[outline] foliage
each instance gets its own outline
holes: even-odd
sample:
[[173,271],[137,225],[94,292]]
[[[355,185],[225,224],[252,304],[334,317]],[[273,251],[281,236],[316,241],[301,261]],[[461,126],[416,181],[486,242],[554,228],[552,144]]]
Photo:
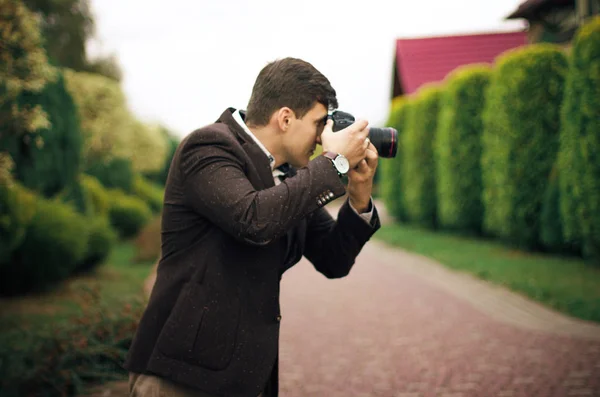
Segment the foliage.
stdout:
[[116,232],[111,226],[106,216],[93,216],[88,218],[89,239],[84,259],[79,263],[75,271],[88,271],[103,263],[107,259],[111,252],[117,241],[117,236]]
[[567,67],[566,57],[560,49],[550,44],[537,44],[509,51],[499,56],[486,97],[486,104],[483,115],[484,121],[482,161],[484,216],[484,230],[522,247],[537,248],[540,242],[540,217],[543,198],[547,188],[550,172],[557,156],[559,138],[559,111],[563,96],[564,78]]
[[109,217],[111,225],[118,231],[120,237],[127,239],[136,236],[139,231],[151,220],[152,213],[148,205],[143,201],[136,197],[128,195],[122,191],[117,189],[111,189],[109,192],[110,198]]
[[560,151],[559,155],[561,200],[560,204],[561,214],[564,220],[564,230],[565,240],[570,243],[582,242],[585,257],[588,257],[600,264],[600,105],[600,17],[596,17],[582,27],[577,33],[574,39],[567,77],[565,99],[561,114],[562,126],[560,137]]
[[67,78],[67,85],[79,108],[82,130],[85,138],[84,143],[83,156],[86,162],[84,169],[88,170],[91,166],[101,163],[106,164],[117,158],[130,160],[135,171],[156,171],[163,167],[165,158],[167,154],[167,143],[164,139],[159,127],[147,125],[137,120],[128,109],[125,96],[119,83],[102,76],[86,73],[67,70],[65,74]]
[[402,97],[394,98],[387,123],[387,126],[394,128],[398,131],[398,141],[397,156],[392,159],[388,159],[379,163],[382,171],[382,196],[387,209],[394,218],[399,221],[406,221],[407,218],[403,201],[403,192],[402,173],[401,169],[403,160],[401,143],[403,138],[402,137],[406,129],[405,125],[409,103],[408,99]]
[[0,376],[2,380],[2,395],[7,397],[28,396],[36,396],[59,397],[80,395],[87,385],[125,378],[127,372],[121,367],[129,347],[144,306],[141,298],[117,307],[105,305],[96,290],[88,290],[77,299],[83,301],[81,314],[73,317],[66,323],[51,324],[41,330],[33,328],[0,334]]
[[435,164],[433,160],[433,148],[437,127],[440,94],[442,89],[434,84],[420,88],[409,109],[407,116],[407,125],[402,137],[402,178],[405,192],[404,202],[408,219],[413,222],[428,227],[435,227],[437,224]]
[[[144,171],[142,174],[150,180],[161,185],[161,186],[165,186],[173,157],[179,144],[180,140],[174,134],[164,127],[160,127],[160,130],[166,142],[166,153],[164,161],[162,166],[159,170],[153,171]],[[319,145],[315,154],[321,148]]]
[[24,107],[30,107],[41,106],[47,115],[49,125],[34,131],[25,132],[21,134],[8,134],[0,137],[0,150],[8,151],[15,164],[14,176],[25,186],[40,193],[44,196],[51,197],[75,183],[77,176],[80,171],[82,142],[82,138],[76,108],[72,98],[66,89],[63,76],[59,71],[57,80],[49,83],[39,92],[24,91],[14,104]]
[[131,146],[131,135],[130,131],[132,118],[127,108],[125,97],[119,84],[105,77],[82,72],[77,72],[67,69],[65,73],[68,89],[77,104],[81,121],[81,127],[84,137],[83,157],[86,162],[84,170],[89,164],[102,161],[109,161],[116,157],[129,158]]
[[132,121],[130,130],[131,140],[129,151],[129,157],[132,163],[134,171],[139,172],[152,171],[156,172],[162,169],[168,152],[168,144],[163,135],[159,126],[147,125],[138,121]]
[[444,227],[474,233],[480,233],[483,214],[483,206],[481,202],[482,187],[480,162],[481,156],[481,134],[483,123],[481,115],[485,100],[485,93],[490,79],[490,68],[485,65],[470,65],[456,70],[447,77],[446,86],[441,98],[439,122],[435,145],[435,161],[436,165],[438,214],[440,225]]
[[0,128],[0,135],[10,134],[17,135],[38,130],[49,125],[45,114],[40,106],[21,106],[16,100],[25,92],[40,92],[48,82],[54,81],[55,75],[55,70],[48,62],[46,55],[42,47],[42,39],[40,34],[39,25],[35,17],[23,4],[20,0],[0,0],[0,41],[1,45],[0,58]]
[[90,164],[86,172],[86,173],[98,179],[103,187],[120,189],[127,193],[133,193],[134,170],[133,172],[131,161],[123,158],[114,158],[107,161],[98,161]]
[[49,57],[61,66],[80,71],[86,71],[103,75],[112,79],[119,81],[123,75],[114,56],[102,57],[90,60],[86,50],[86,43],[95,38],[95,24],[90,5],[90,0],[23,0],[27,7],[34,12],[40,21],[41,29],[45,38],[45,47]]
[[86,174],[81,175],[81,183],[89,198],[90,204],[89,215],[98,217],[107,216],[110,204],[110,199],[108,193],[97,178]]
[[25,238],[26,232],[36,212],[36,206],[37,202],[35,194],[17,183],[0,184],[0,273],[8,272],[8,270],[3,270],[3,266],[10,266],[9,261],[14,250],[20,246]]
[[36,211],[26,231],[22,242],[12,255],[10,261],[11,265],[0,268],[0,289],[7,294],[21,293],[51,286],[69,276],[80,262],[84,259],[87,249],[89,230],[85,218],[69,206],[57,201],[38,199],[36,206]]
[[164,191],[162,187],[155,184],[139,174],[134,175],[133,194],[144,201],[149,207],[154,214],[158,213],[162,210],[163,204],[163,199]]

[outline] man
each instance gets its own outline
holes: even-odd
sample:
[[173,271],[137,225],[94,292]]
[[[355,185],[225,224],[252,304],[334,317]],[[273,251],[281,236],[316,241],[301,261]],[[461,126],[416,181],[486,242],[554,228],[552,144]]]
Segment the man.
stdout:
[[[333,134],[331,121],[325,121],[329,109],[337,108],[336,93],[326,78],[310,64],[299,59],[287,58],[270,63],[258,75],[246,112],[228,108],[215,123],[195,131],[182,140],[174,156],[166,185],[162,223],[162,252],[152,293],[131,347],[125,366],[130,372],[130,396],[278,396],[278,344],[280,324],[279,288],[282,274],[304,256],[327,278],[346,277],[363,245],[381,225],[371,199],[372,183],[378,160],[377,152],[368,139],[367,121],[360,120],[343,130]],[[323,207],[346,192],[348,197],[334,221]],[[317,144],[321,143],[324,153],[311,160]],[[347,190],[340,178],[348,174]]]

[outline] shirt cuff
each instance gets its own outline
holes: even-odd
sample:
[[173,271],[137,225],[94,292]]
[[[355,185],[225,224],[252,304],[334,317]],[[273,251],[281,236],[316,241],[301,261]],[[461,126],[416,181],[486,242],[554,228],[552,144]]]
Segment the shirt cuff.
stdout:
[[372,203],[372,198],[371,196],[369,203],[369,211],[364,213],[359,214],[357,210],[353,207],[351,203],[349,203],[350,208],[367,223],[370,224],[372,219],[374,208],[373,201]]

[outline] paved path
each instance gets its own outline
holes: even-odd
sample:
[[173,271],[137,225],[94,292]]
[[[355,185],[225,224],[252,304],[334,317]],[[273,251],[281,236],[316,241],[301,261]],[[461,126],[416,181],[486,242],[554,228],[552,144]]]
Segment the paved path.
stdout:
[[315,271],[305,259],[285,274],[282,283],[282,322],[280,352],[281,397],[383,396],[388,397],[444,397],[533,396],[537,397],[600,396],[600,327],[563,316],[502,289],[449,270],[431,260],[390,247],[376,240],[367,244],[350,275],[344,279],[328,280]]

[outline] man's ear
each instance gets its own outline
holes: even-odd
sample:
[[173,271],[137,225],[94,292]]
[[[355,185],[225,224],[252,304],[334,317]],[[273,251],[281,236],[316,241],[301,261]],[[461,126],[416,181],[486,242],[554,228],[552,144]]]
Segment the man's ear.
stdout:
[[277,125],[280,131],[286,132],[289,128],[295,116],[294,112],[288,107],[281,107],[276,113]]

